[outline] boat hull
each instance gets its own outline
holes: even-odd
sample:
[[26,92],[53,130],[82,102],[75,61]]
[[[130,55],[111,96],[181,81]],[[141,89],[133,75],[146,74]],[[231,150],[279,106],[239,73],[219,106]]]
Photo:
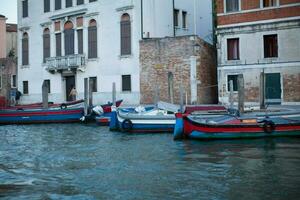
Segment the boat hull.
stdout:
[[83,108],[78,108],[74,109],[55,109],[39,110],[41,109],[35,110],[28,110],[6,111],[1,111],[0,114],[0,124],[29,124],[50,123],[64,123],[79,122],[81,117],[83,116],[84,112]]
[[300,136],[300,123],[290,124],[277,124],[274,126],[274,130],[270,131],[266,131],[263,123],[261,124],[237,125],[239,124],[229,125],[213,125],[196,123],[185,116],[184,121],[184,135],[192,139],[208,140],[211,139],[232,139],[253,138],[272,137],[295,136]]

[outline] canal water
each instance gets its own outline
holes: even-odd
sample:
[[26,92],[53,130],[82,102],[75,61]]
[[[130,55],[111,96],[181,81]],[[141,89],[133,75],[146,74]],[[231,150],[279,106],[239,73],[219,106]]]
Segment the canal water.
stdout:
[[110,199],[205,199],[221,200],[260,199],[299,199],[300,193],[300,138],[287,138],[204,142],[196,141],[173,141],[171,134],[151,134],[137,135],[109,132],[108,128],[89,125],[72,124],[64,125],[58,125],[6,126],[0,126],[0,199],[30,200],[41,199],[48,200],[65,199],[69,200]]

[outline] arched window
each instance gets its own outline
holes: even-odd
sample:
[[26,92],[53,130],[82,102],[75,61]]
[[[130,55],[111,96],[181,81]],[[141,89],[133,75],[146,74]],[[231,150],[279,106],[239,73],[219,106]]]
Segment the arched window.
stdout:
[[97,58],[97,24],[96,20],[92,19],[91,21],[90,19],[88,30],[88,58]]
[[131,25],[130,18],[129,14],[126,13],[122,15],[121,20],[121,29],[120,27],[121,33],[121,55],[130,55],[131,53]]
[[43,37],[43,62],[44,62],[47,60],[45,59],[50,57],[50,31],[47,27],[45,30],[44,28]]
[[73,23],[69,21],[67,21],[64,26],[64,36],[65,42],[64,40],[65,48],[65,55],[73,55],[74,53],[74,34]]
[[27,33],[24,33],[22,39],[22,65],[28,65],[29,63],[29,37]]

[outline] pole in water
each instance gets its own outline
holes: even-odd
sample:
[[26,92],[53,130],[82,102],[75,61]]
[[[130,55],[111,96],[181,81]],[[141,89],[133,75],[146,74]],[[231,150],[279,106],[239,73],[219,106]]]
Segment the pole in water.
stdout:
[[84,115],[87,116],[88,112],[88,78],[85,78],[84,81]]
[[184,98],[183,96],[184,94],[183,88],[181,83],[180,88],[180,112],[183,113]]
[[245,96],[244,89],[244,81],[243,74],[239,74],[238,77],[238,106],[239,112],[240,114],[244,113],[244,100]]
[[93,83],[91,79],[89,79],[89,91],[88,89],[89,93],[88,97],[89,95],[89,107],[92,107],[93,105]]
[[112,102],[115,107],[116,105],[116,84],[117,83],[113,82],[112,87]]
[[44,109],[48,109],[48,96],[49,86],[47,81],[43,81],[42,90],[42,97],[43,107]]
[[233,80],[230,80],[229,82],[230,90],[230,94],[229,98],[230,104],[230,108],[233,109],[234,100],[233,97]]
[[260,109],[265,109],[265,76],[264,69],[262,73],[261,71],[260,78]]

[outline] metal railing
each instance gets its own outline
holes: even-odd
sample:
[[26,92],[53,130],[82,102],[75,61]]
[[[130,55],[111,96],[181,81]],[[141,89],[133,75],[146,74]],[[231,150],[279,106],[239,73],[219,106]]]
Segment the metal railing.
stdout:
[[49,71],[65,70],[78,69],[84,67],[86,64],[86,60],[85,55],[79,54],[75,54],[77,55],[71,55],[58,57],[54,57],[46,58],[46,69]]

